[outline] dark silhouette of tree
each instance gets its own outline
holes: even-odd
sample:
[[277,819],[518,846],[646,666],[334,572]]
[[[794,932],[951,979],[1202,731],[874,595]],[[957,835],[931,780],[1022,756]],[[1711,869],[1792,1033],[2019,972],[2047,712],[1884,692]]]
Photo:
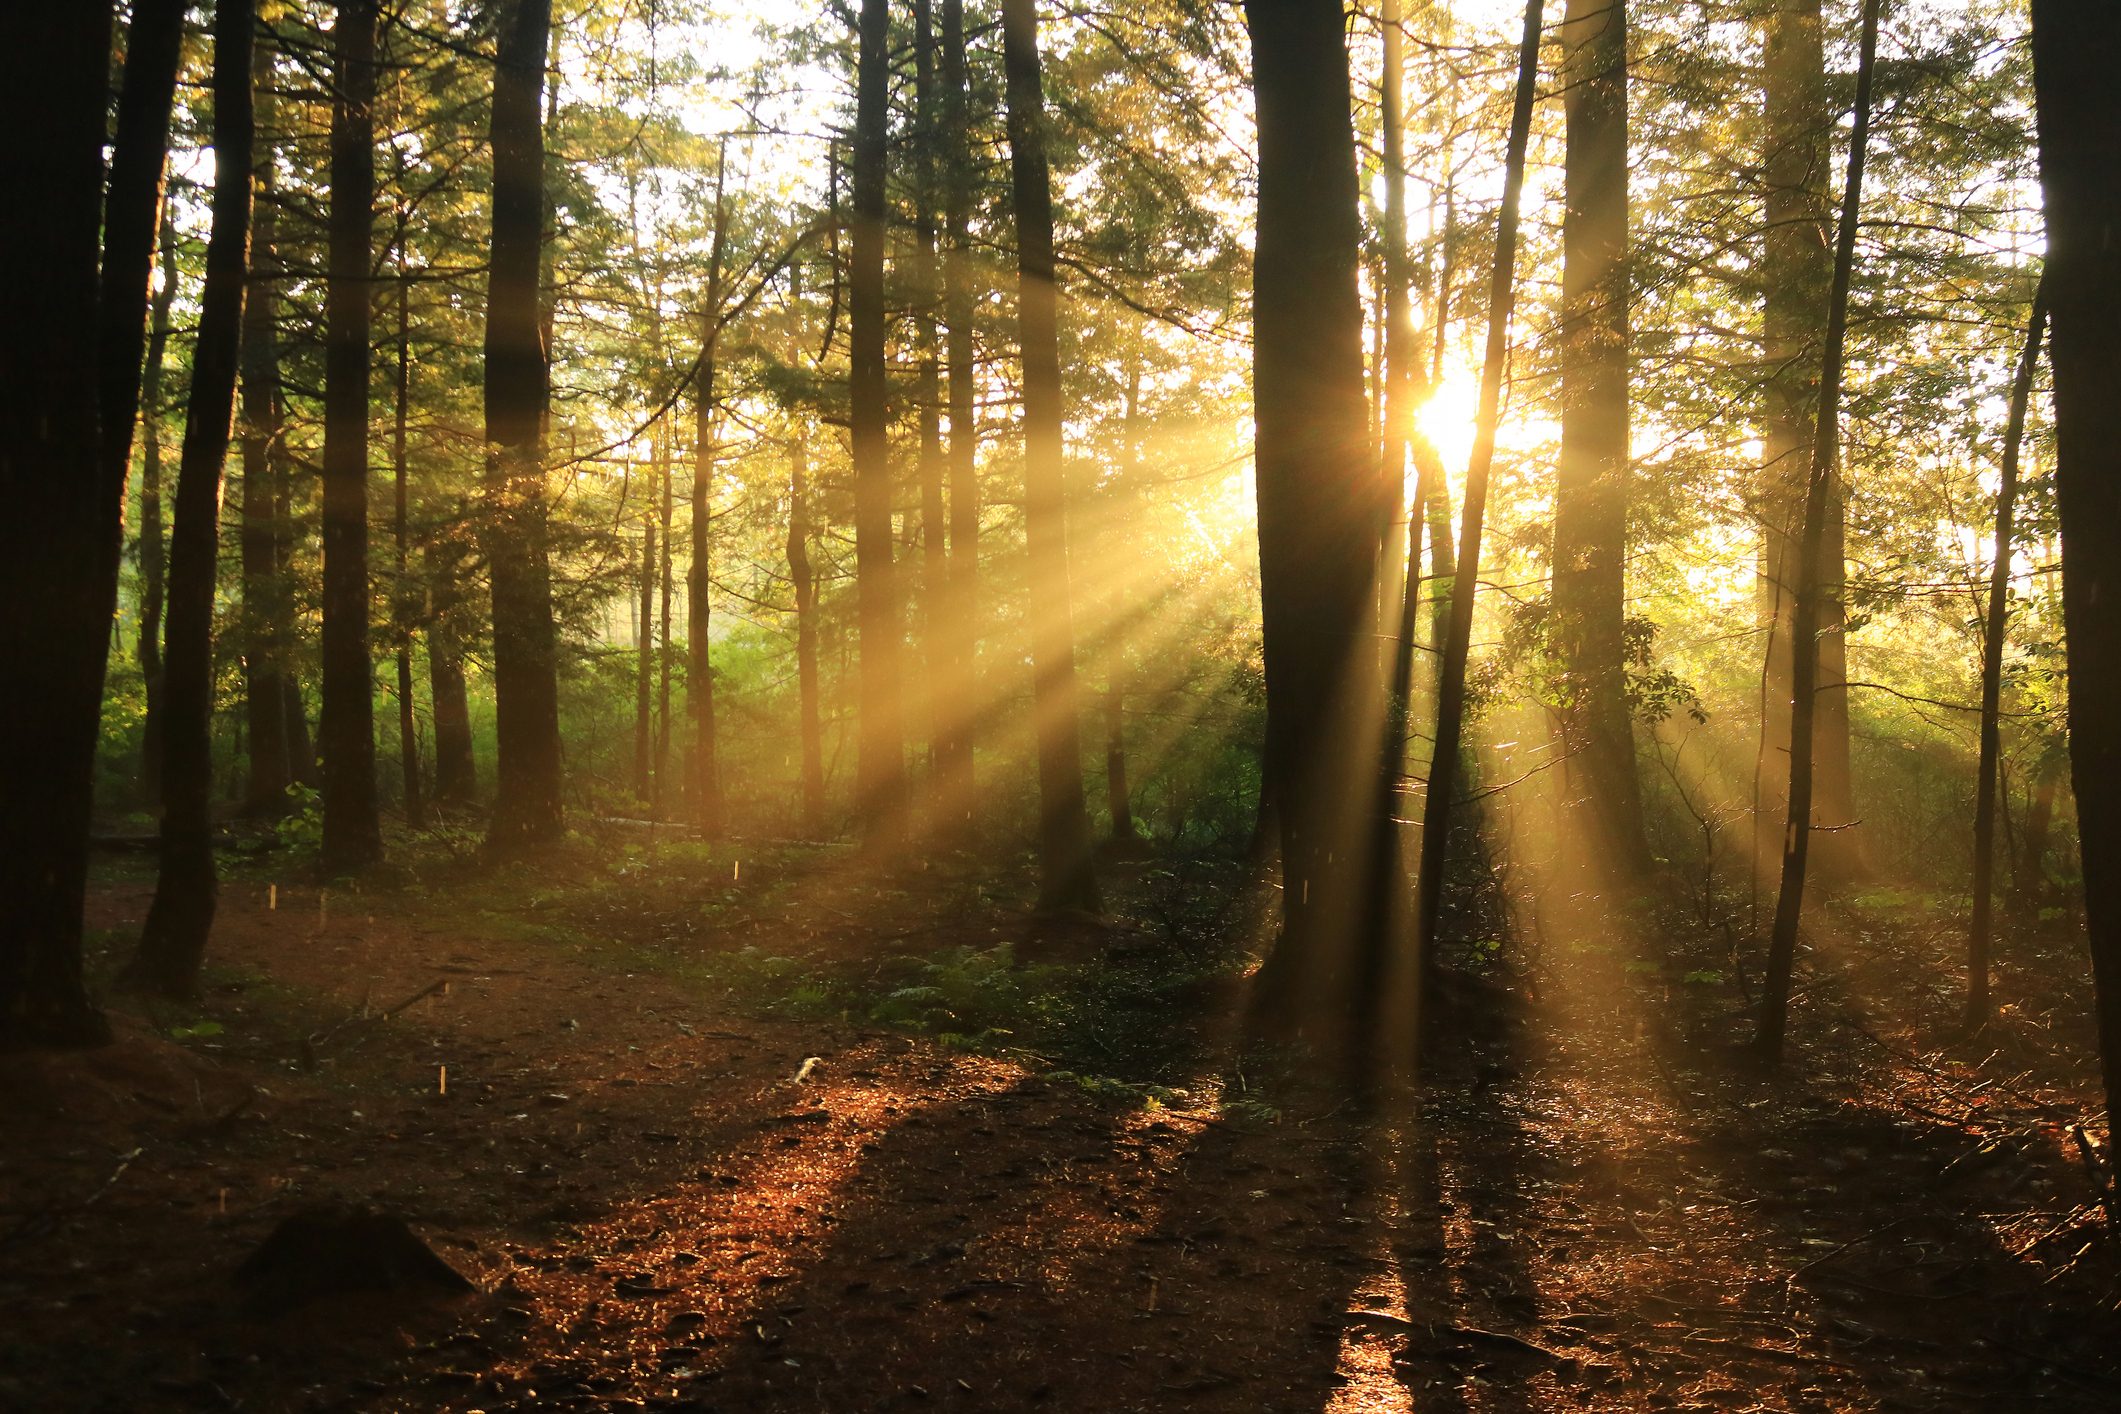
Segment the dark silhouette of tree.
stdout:
[[936,210],[936,154],[942,140],[936,70],[936,40],[928,0],[913,0],[915,80],[914,110],[910,134],[914,248],[911,298],[914,306],[916,368],[913,393],[918,427],[916,475],[920,505],[922,642],[926,671],[921,683],[929,745],[928,803],[931,826],[946,826],[956,805],[946,795],[943,763],[956,747],[952,718],[965,712],[965,699],[951,696],[948,689],[955,646],[948,623],[950,566],[945,504],[945,459],[941,437],[942,398],[938,317],[938,228]]
[[485,342],[486,494],[484,537],[493,597],[493,678],[496,702],[496,790],[488,842],[501,850],[556,839],[562,830],[561,753],[558,718],[557,645],[550,574],[542,431],[550,366],[541,328],[540,270],[545,213],[544,130],[541,108],[550,26],[550,0],[513,0],[502,14],[492,111],[493,217]]
[[818,591],[810,553],[811,527],[807,435],[799,429],[790,446],[790,508],[786,548],[797,626],[798,730],[801,759],[802,818],[805,831],[815,835],[823,829],[825,798],[817,637]]
[[1017,237],[1025,449],[1025,525],[1029,567],[1029,612],[1040,801],[1040,906],[1046,910],[1099,907],[1089,823],[1085,806],[1066,531],[1066,480],[1058,316],[1046,126],[1034,0],[1005,0],[1002,7],[1013,202]]
[[152,804],[159,807],[162,676],[161,638],[166,569],[166,552],[162,484],[162,416],[164,371],[177,281],[176,234],[165,207],[161,233],[161,283],[151,303],[149,344],[141,384],[141,511],[137,547],[140,601],[135,655],[142,674],[145,703],[139,776]]
[[396,245],[397,325],[395,341],[392,446],[393,490],[392,539],[393,554],[391,608],[396,676],[402,802],[407,824],[416,828],[425,825],[425,807],[414,698],[412,642],[419,605],[410,574],[410,478],[408,436],[410,405],[411,331],[410,326],[411,278],[405,262],[404,234],[401,229]]
[[187,996],[195,989],[216,908],[217,881],[212,839],[213,623],[221,482],[231,432],[240,349],[252,192],[254,122],[251,62],[255,10],[250,0],[218,0],[214,24],[212,137],[215,159],[212,217],[190,395],[174,506],[169,571],[163,800],[159,867],[155,892],[126,984],[170,996]]
[[708,274],[695,402],[695,454],[692,484],[691,554],[688,600],[691,616],[688,633],[687,708],[695,729],[689,757],[689,804],[693,823],[710,839],[722,830],[722,814],[711,637],[713,486],[717,449],[716,373],[720,342],[727,320],[725,278],[729,215],[726,194],[726,144],[718,143]]
[[1807,482],[1793,598],[1792,637],[1798,648],[1792,668],[1790,768],[1782,867],[1755,1043],[1762,1058],[1771,1062],[1781,1058],[1813,825],[1814,729],[1821,674],[1820,653],[1804,650],[1825,632],[1837,630],[1827,608],[1834,593],[1825,557],[1837,458],[1839,410],[1849,296],[1868,136],[1878,20],[1878,0],[1865,0],[1849,162],[1834,256],[1811,467]]
[[[969,223],[976,182],[969,149],[970,110],[962,0],[940,0],[940,81],[935,134],[943,156],[940,175],[943,216],[941,268],[948,417],[947,461],[949,536],[946,587],[937,630],[940,656],[937,689],[945,700],[958,705],[974,702],[980,519],[974,353],[972,262]],[[935,792],[963,825],[970,822],[975,808],[974,720],[969,710],[948,712],[936,743]]]

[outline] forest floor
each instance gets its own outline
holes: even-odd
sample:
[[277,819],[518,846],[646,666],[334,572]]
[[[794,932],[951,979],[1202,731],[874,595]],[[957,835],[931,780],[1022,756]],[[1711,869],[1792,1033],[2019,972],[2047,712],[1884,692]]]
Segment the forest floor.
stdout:
[[[1743,980],[1728,958],[1550,944],[1501,980],[1510,1013],[1438,1043],[1425,1101],[1363,1115],[1234,1047],[1229,1020],[1248,959],[1244,902],[1230,870],[1134,860],[1111,869],[1107,919],[1038,923],[1007,873],[955,860],[881,879],[836,848],[607,842],[500,869],[440,859],[358,889],[323,889],[268,859],[240,864],[225,885],[206,995],[195,1009],[116,1003],[119,1043],[96,1052],[0,1058],[0,1409],[1447,1410],[1901,1410],[2121,1408],[2121,1262],[2095,1208],[2067,1126],[2095,1112],[2082,968],[2068,939],[2007,943],[1997,1024],[1950,1042],[1955,916],[1879,890],[1821,916],[1786,1067],[1769,1077],[1733,1063]],[[337,1297],[289,1312],[246,1309],[230,1274],[282,1217],[324,1201],[373,1203],[403,1214],[480,1292],[456,1297]],[[107,863],[91,901],[99,973],[130,945],[152,889],[138,860]]]

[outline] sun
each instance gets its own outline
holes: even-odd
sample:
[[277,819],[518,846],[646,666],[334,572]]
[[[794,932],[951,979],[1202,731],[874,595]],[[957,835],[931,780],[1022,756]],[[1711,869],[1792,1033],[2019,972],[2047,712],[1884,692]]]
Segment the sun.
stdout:
[[1463,476],[1475,438],[1480,392],[1478,381],[1453,372],[1444,377],[1417,408],[1414,415],[1416,430],[1431,443],[1443,461],[1447,477],[1455,484]]

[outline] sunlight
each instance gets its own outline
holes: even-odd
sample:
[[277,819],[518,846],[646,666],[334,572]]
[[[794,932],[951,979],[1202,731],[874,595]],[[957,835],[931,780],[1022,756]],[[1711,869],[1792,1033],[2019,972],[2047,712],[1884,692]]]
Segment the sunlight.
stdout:
[[1455,488],[1463,476],[1475,440],[1480,398],[1479,377],[1452,369],[1437,383],[1415,412],[1415,430],[1434,446],[1443,460],[1447,475]]

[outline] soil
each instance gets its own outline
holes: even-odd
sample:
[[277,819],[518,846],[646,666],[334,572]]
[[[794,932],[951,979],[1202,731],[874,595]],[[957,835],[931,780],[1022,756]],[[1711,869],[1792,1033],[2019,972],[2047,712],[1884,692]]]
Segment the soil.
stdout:
[[[1949,1020],[1950,927],[1926,916],[1843,921],[1796,1012],[1799,1052],[1772,1076],[1736,1063],[1735,980],[1557,958],[1508,981],[1513,1014],[1437,1043],[1424,1099],[1353,1108],[1286,1079],[1267,1083],[1224,1043],[1227,995],[1168,1023],[1198,1039],[1199,1073],[1151,1102],[1014,1055],[977,1052],[861,1020],[782,1016],[667,959],[772,943],[861,952],[1013,939],[1051,956],[1133,948],[1154,921],[1119,919],[1040,926],[1013,892],[970,868],[878,881],[820,852],[804,878],[756,867],[711,890],[642,873],[577,895],[566,857],[484,883],[478,903],[414,883],[330,893],[255,869],[224,888],[209,993],[195,1012],[116,1003],[117,1044],[87,1053],[0,1056],[0,1410],[54,1410],[1900,1410],[2121,1408],[2121,1272],[2068,1125],[2095,1111],[2087,1029],[2067,1008],[2081,968],[2066,943],[2019,946],[1998,985],[2007,1007],[1987,1033],[1938,1047]],[[244,1308],[231,1273],[284,1217],[321,1203],[398,1213],[479,1290],[464,1296],[366,1292],[263,1316]],[[120,950],[146,911],[150,885],[120,872],[96,886],[98,947]]]

